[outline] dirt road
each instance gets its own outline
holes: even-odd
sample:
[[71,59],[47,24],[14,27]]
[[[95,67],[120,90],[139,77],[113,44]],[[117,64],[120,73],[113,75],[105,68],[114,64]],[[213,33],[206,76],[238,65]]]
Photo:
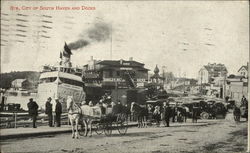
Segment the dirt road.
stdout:
[[232,114],[229,114],[225,120],[208,120],[206,121],[200,120],[200,122],[206,122],[210,124],[203,126],[197,126],[194,124],[190,126],[178,125],[180,126],[162,127],[138,128],[129,128],[127,134],[121,137],[116,130],[111,137],[107,137],[104,135],[97,135],[95,134],[91,137],[82,137],[79,139],[72,139],[70,134],[64,134],[22,139],[7,140],[1,142],[1,149],[3,153],[26,152],[44,152],[57,153],[61,152],[70,153],[78,153],[82,152],[87,153],[98,153],[102,152],[117,153],[135,153],[161,153],[186,152],[190,153],[192,152],[196,153],[205,152],[203,153],[212,152],[227,152],[225,153],[245,152],[247,144],[247,122],[236,123],[233,121]]

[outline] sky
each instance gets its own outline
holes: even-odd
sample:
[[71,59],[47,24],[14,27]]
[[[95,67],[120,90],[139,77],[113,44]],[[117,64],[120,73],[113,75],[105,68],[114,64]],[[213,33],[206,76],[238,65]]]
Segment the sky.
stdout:
[[[117,60],[121,59],[128,60],[131,56],[136,61],[144,63],[145,67],[153,71],[156,65],[161,69],[165,66],[165,71],[172,72],[177,76],[182,76],[196,78],[201,67],[209,63],[220,63],[225,64],[230,74],[236,74],[239,68],[244,65],[249,61],[249,5],[247,1],[153,1],[63,1],[47,1],[43,2],[35,1],[1,1],[1,72],[33,70],[37,71],[41,70],[41,66],[47,64],[53,65],[59,61],[59,54],[63,47],[65,42],[70,43],[80,39],[86,39],[91,43],[83,48],[73,50],[72,61],[73,65],[86,65],[91,56],[98,60]],[[104,23],[112,29],[112,33],[108,33],[106,39],[99,41],[93,40],[86,36],[88,31],[93,28],[95,23]],[[96,8],[91,10],[32,10],[35,7],[42,7],[82,7],[82,6]],[[11,10],[11,6],[19,7],[19,10]],[[29,6],[31,10],[23,10]]]

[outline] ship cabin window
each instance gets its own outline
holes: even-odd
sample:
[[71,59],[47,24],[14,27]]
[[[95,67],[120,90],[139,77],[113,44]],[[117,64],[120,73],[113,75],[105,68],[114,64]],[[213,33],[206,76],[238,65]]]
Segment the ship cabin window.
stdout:
[[63,82],[61,83],[63,83],[76,86],[83,87],[83,82],[78,81],[70,79],[60,77],[59,79]]
[[39,80],[39,83],[49,83],[53,82],[58,78],[56,77],[49,77],[47,78],[43,78]]
[[60,72],[62,72],[71,73],[71,71],[72,73],[71,68],[60,67]]

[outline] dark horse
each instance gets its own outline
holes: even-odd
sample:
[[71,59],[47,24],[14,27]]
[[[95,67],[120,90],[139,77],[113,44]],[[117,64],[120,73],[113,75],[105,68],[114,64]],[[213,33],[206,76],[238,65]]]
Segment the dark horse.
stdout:
[[140,105],[137,104],[133,102],[131,104],[131,113],[134,113],[137,119],[138,123],[138,128],[143,127],[147,127],[147,121],[148,111],[146,107],[145,108],[140,106]]
[[181,106],[179,107],[177,107],[177,122],[186,122],[187,118],[187,113],[185,107]]

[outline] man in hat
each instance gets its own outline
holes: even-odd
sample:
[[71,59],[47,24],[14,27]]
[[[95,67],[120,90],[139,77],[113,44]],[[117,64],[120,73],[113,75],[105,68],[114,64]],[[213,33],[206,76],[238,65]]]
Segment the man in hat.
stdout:
[[48,116],[49,124],[50,127],[52,127],[53,120],[52,122],[53,119],[52,112],[52,106],[51,102],[52,98],[50,97],[49,97],[46,102],[45,108],[45,112]]
[[158,128],[160,125],[161,114],[160,110],[160,106],[156,105],[158,106],[155,106],[155,109],[153,113],[154,119],[156,120],[156,124]]
[[163,105],[163,121],[165,126],[168,127],[169,127],[169,125],[171,114],[171,108],[170,108],[168,103],[166,102],[164,102]]
[[61,121],[62,107],[61,103],[60,103],[58,98],[55,98],[56,103],[55,110],[55,116],[56,126],[59,127],[61,126]]
[[30,117],[31,116],[33,123],[33,128],[36,128],[36,126],[37,128],[36,123],[38,112],[38,106],[36,102],[32,100],[34,99],[32,97],[31,99],[30,97],[29,102],[27,105],[29,113]]

